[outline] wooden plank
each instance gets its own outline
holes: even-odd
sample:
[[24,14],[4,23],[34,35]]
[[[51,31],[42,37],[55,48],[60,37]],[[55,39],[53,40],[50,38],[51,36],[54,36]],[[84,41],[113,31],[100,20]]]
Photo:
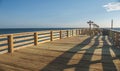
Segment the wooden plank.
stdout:
[[61,33],[53,33],[53,35],[59,35]]
[[53,38],[53,40],[58,40],[60,38]]
[[34,36],[29,36],[31,37],[26,37],[18,38],[14,39],[14,42],[16,42],[20,41],[33,39],[34,41]]
[[28,44],[28,43],[32,43],[32,41],[34,45],[34,40],[28,40],[30,41],[22,42],[14,44],[14,47],[21,45]]
[[8,50],[3,50],[5,51],[1,51],[0,54],[8,53]]
[[13,39],[13,35],[12,34],[8,36],[8,52],[13,53],[14,52],[14,48]]
[[50,40],[44,40],[46,41],[39,42],[39,44],[47,42],[50,42]]
[[8,41],[6,40],[2,40],[4,41],[0,41],[0,44],[8,44]]
[[41,35],[38,35],[38,37],[46,37],[51,35],[49,34],[45,34]]
[[43,38],[39,38],[38,41],[41,40],[49,39],[50,41],[50,37],[47,38],[47,37]]
[[6,36],[0,36],[0,39],[6,39],[7,37],[8,36],[4,37]]
[[7,44],[6,46],[0,46],[0,50],[7,49],[8,48]]
[[34,46],[34,44],[30,44],[28,45],[22,46],[15,48],[14,49],[14,50],[18,50],[23,48],[30,47]]
[[53,36],[53,38],[59,38],[59,34],[58,36]]
[[8,35],[9,34],[2,34],[1,36],[0,34],[0,38],[5,38],[6,37],[7,39]]
[[53,35],[53,37],[59,36],[58,37],[61,35]]
[[55,34],[57,35],[54,34],[53,36],[60,36],[60,34]]

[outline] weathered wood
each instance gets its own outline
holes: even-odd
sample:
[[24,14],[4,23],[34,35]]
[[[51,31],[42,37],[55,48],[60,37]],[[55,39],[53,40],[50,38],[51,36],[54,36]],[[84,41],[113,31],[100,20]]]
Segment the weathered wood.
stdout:
[[53,38],[53,40],[58,40],[60,38]]
[[[38,45],[38,41],[42,40],[48,40],[46,39],[46,38],[50,37],[50,39],[47,39],[51,41],[55,40],[53,39],[58,39],[59,38],[60,39],[65,38],[70,36],[74,36],[78,35],[78,30],[80,29],[74,29],[70,30],[60,30],[46,31],[35,32],[31,32],[19,33],[11,35],[11,34],[8,35],[9,34],[5,35],[2,35],[0,38],[3,39],[1,38],[6,38],[7,35],[8,38],[9,39],[5,40],[9,42],[1,41],[0,44],[5,44],[3,43],[8,44],[9,50],[9,52],[13,53],[12,52],[14,51],[14,47],[17,46],[22,45],[23,43],[23,45],[28,43],[32,43],[32,40],[34,45]],[[86,30],[87,29],[84,29],[84,33]],[[25,39],[25,43],[24,41]]]
[[60,39],[62,39],[62,31],[60,29]]
[[9,53],[13,53],[14,52],[14,48],[13,39],[13,35],[12,34],[8,36],[8,51]]
[[[14,47],[21,45],[27,44],[30,43],[35,44],[34,43],[34,40],[30,40],[28,41],[17,43],[14,44]],[[33,43],[32,43],[32,42],[33,42]]]
[[7,49],[8,48],[7,44],[6,46],[0,46],[0,50]]
[[61,34],[59,33],[53,33],[53,36],[59,36]]
[[[47,39],[49,40],[52,39],[50,37],[38,38],[39,42],[40,40],[44,40]],[[49,38],[49,39],[48,38]]]
[[72,30],[72,36],[74,36],[74,30]]
[[47,42],[50,42],[50,40],[45,40],[41,42],[39,42],[39,44]]
[[7,38],[7,35],[3,35],[5,36],[0,35],[0,39],[4,39]]
[[81,30],[79,28],[79,36],[81,34]]
[[50,41],[53,41],[53,32],[51,30],[50,35]]
[[24,37],[18,38],[14,38],[14,42],[22,41],[27,40],[33,39],[34,41],[34,36],[30,36],[28,37]]
[[55,38],[59,38],[59,36],[53,36],[53,40]]
[[45,37],[50,37],[50,33],[48,34],[46,34],[38,35],[38,38]]
[[66,33],[67,31],[67,37],[69,37],[69,31],[67,29]]
[[[120,50],[116,48],[115,48],[108,44],[103,42],[109,42],[108,37],[106,40],[105,38],[107,37],[101,37],[89,39],[88,36],[83,36],[81,39],[78,35],[78,37],[72,37],[55,41],[42,44],[38,46],[35,46],[38,48],[34,48],[34,46],[30,46],[30,47],[15,51],[13,55],[13,56],[6,54],[0,55],[0,70],[7,71],[13,71],[11,70],[20,71],[76,71],[74,70],[81,71],[120,71],[120,66],[119,68],[120,63],[119,56],[120,56],[119,52]],[[89,41],[90,39],[90,43],[86,42],[83,43],[83,41]],[[105,41],[101,40],[104,39]],[[67,68],[64,67],[68,66],[67,67]],[[15,48],[18,49],[20,48]],[[26,64],[27,61],[27,66]],[[85,45],[86,44],[88,45]],[[74,68],[71,68],[72,67]]]
[[8,41],[6,40],[2,40],[4,41],[0,41],[0,44],[8,44]]
[[34,45],[38,45],[38,32],[35,32],[34,35]]
[[78,30],[76,28],[76,35],[78,35],[78,32],[77,34]]
[[30,44],[28,45],[22,46],[15,48],[14,49],[14,50],[18,50],[24,48],[30,47],[34,46],[34,44]]
[[59,37],[61,35],[53,35],[53,37]]

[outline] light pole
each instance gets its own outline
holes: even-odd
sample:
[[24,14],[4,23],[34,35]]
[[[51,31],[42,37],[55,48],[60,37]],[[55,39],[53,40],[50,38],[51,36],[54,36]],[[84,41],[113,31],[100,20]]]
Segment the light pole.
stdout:
[[91,21],[86,22],[89,24],[89,29],[90,35],[91,37],[91,26],[93,23],[93,21],[89,20]]

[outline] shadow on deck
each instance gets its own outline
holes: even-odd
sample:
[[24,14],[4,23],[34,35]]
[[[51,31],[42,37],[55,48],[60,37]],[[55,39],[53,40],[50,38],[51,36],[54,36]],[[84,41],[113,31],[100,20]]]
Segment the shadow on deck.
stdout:
[[[110,41],[109,43],[109,38],[104,36],[95,36],[97,37],[92,37],[85,40],[81,43],[72,48],[65,52],[61,55],[48,64],[48,65],[41,70],[39,71],[54,71],[54,69],[56,69],[55,71],[65,71],[63,70],[70,71],[118,71],[120,68],[117,70],[115,63],[114,65],[114,60],[117,59],[119,59],[120,58],[120,54],[119,50],[120,52],[119,48],[118,50],[116,50],[117,48],[112,47]],[[70,64],[68,64],[74,55],[75,55],[80,51],[85,51],[79,61],[77,59],[73,60],[73,62],[76,61],[78,62],[74,64],[75,63],[68,65]],[[97,55],[96,58],[94,57],[94,58],[97,59],[92,61],[92,57],[94,56],[96,55]],[[97,60],[98,55],[99,56],[101,56],[101,59],[99,60]],[[100,49],[98,50],[98,54],[97,51],[95,52],[96,49]],[[101,65],[101,69],[99,63],[103,64]],[[83,48],[87,47],[86,48],[88,49],[81,49]],[[111,53],[111,52],[115,53],[115,55]],[[99,41],[100,37],[102,37],[101,40],[100,39]],[[112,56],[116,56],[117,57],[112,57]],[[92,45],[90,46],[87,45]],[[62,57],[67,57],[65,58]],[[103,44],[100,44],[101,43]],[[97,65],[94,65],[95,64]]]
[[[76,37],[72,37],[74,38],[66,38],[69,40],[64,39],[55,41],[48,43],[43,44],[41,45],[37,48],[31,48],[33,47],[23,49],[21,50],[16,51],[13,55],[6,54],[0,55],[2,57],[0,60],[1,64],[0,65],[0,71],[14,70],[18,70],[23,71],[23,70],[27,71],[120,71],[120,49],[117,48],[112,46],[110,42],[108,37],[106,36],[93,36],[95,37],[88,38],[81,42],[76,42],[81,39],[79,38],[81,37],[77,37],[75,38],[78,40],[71,40]],[[12,61],[6,60],[5,62],[4,58],[8,58],[9,59],[14,61]],[[75,44],[75,42],[77,43],[79,44]],[[10,69],[5,69],[8,68]],[[67,41],[64,41],[65,40]],[[50,48],[51,47],[53,48]],[[13,62],[15,63],[12,63]],[[5,65],[2,65],[3,64]]]

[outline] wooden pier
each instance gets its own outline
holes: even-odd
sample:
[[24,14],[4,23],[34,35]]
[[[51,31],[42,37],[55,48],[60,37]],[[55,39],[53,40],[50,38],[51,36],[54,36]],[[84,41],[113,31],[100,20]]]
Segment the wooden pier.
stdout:
[[[112,45],[110,36],[96,35],[91,36],[91,37],[87,35],[87,30],[80,30],[76,29],[78,30],[56,31],[44,32],[40,32],[32,33],[33,34],[31,37],[31,33],[27,34],[21,35],[22,34],[7,35],[8,41],[8,45],[4,45],[4,46],[8,46],[6,50],[0,51],[3,52],[5,53],[3,54],[1,54],[0,57],[0,71],[120,71],[120,48],[117,47]],[[32,41],[28,40],[32,38],[35,38],[31,40],[34,42],[25,48],[24,49],[24,45],[22,46],[19,45],[29,43]],[[47,37],[49,36],[49,38],[43,42],[47,42],[45,43],[41,42],[37,42],[41,39],[47,39],[42,36],[39,35],[43,35]],[[4,44],[6,39],[1,38]],[[6,38],[6,35],[2,35],[2,37]],[[6,53],[7,49],[10,53]],[[27,38],[25,38],[26,36],[24,35],[27,35]],[[15,46],[20,46],[18,48]],[[23,40],[27,40],[29,41],[24,41]]]

